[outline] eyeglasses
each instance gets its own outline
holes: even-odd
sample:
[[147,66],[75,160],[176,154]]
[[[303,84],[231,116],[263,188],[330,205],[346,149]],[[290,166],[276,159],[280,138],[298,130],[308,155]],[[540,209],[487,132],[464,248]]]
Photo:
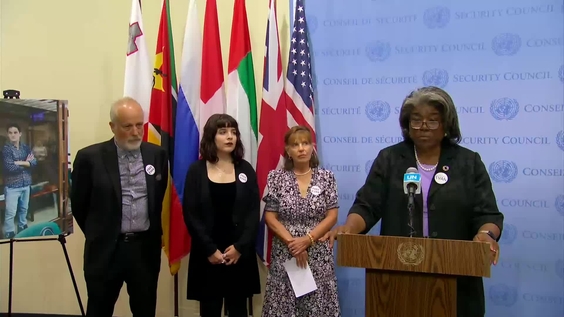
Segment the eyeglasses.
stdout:
[[428,129],[433,130],[438,129],[440,125],[440,122],[438,121],[431,121],[415,120],[411,120],[410,122],[410,126],[413,130],[414,129],[418,130],[422,128],[424,123],[426,125]]

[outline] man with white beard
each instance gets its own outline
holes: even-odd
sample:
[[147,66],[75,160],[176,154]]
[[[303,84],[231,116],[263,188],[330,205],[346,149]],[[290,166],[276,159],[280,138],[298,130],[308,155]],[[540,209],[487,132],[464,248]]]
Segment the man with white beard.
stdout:
[[161,259],[161,238],[162,234],[161,221],[162,204],[168,181],[168,157],[165,150],[156,145],[142,141],[144,132],[144,116],[142,108],[134,99],[126,97],[115,101],[111,107],[109,124],[114,135],[112,139],[79,150],[73,163],[71,197],[72,211],[78,225],[85,234],[84,265],[84,272],[88,293],[87,316],[111,317],[123,283],[127,283],[127,290],[130,297],[130,307],[134,317],[155,316],[158,278]]

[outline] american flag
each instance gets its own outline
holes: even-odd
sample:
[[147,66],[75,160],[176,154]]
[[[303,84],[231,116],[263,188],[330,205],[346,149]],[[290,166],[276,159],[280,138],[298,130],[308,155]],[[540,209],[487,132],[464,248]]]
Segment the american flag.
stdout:
[[295,6],[294,20],[291,39],[286,82],[285,87],[286,104],[288,112],[288,125],[291,127],[297,125],[303,125],[309,127],[312,133],[312,138],[315,144],[314,96],[312,78],[310,48],[308,37],[304,0],[297,0]]
[[[260,112],[257,163],[256,169],[261,198],[267,193],[266,182],[269,171],[281,167],[283,163],[284,143],[284,134],[288,130],[286,109],[283,96],[284,85],[278,28],[277,23],[275,0],[270,0],[270,10],[266,35],[266,45],[264,64],[263,94]],[[264,223],[264,203],[261,202],[261,223],[257,243],[257,252],[259,256],[266,265],[270,265],[270,258],[273,235]]]

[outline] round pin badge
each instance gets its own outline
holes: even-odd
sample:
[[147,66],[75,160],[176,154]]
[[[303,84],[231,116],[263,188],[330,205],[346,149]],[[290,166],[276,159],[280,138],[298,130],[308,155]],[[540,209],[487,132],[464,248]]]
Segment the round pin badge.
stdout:
[[442,169],[445,173],[446,172],[449,170],[449,166],[446,166],[446,165],[442,167]]
[[320,186],[319,188],[317,185],[314,185],[313,187],[312,185],[311,192],[314,196],[318,196],[321,192]]
[[441,185],[442,185],[448,182],[448,177],[445,173],[439,172],[441,173],[437,173],[434,177],[435,182]]
[[154,166],[153,166],[149,164],[145,168],[146,173],[149,175],[153,175],[155,173],[155,169]]
[[248,179],[247,180],[247,176],[243,173],[240,173],[238,177],[239,179],[242,183],[246,183]]

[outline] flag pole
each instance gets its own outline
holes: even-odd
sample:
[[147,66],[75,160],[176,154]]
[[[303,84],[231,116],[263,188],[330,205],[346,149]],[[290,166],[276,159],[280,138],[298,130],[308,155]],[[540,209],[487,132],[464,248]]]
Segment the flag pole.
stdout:
[[177,272],[174,276],[174,315],[175,317],[179,317],[179,313],[178,292],[178,274]]
[[[178,293],[178,273],[177,273],[175,274],[174,275],[174,317],[179,317],[179,312]],[[138,0],[139,2],[140,9],[142,12],[142,0]]]

